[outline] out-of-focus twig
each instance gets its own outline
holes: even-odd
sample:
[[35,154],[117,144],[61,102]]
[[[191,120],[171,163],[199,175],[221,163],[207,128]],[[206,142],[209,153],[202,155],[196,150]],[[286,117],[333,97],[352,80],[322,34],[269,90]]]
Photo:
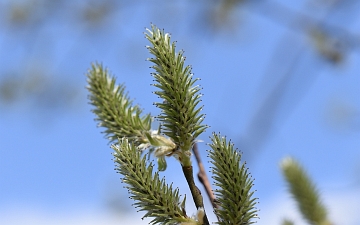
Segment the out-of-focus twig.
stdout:
[[[268,138],[275,133],[275,121],[279,116],[281,108],[286,104],[286,109],[282,109],[284,114],[281,118],[282,122],[288,116],[295,107],[314,81],[320,67],[319,63],[310,66],[305,61],[305,69],[314,71],[312,73],[308,71],[302,73],[310,75],[302,77],[301,81],[294,90],[289,90],[291,84],[293,84],[297,78],[294,74],[299,70],[300,62],[304,60],[304,56],[306,52],[306,48],[298,43],[291,43],[294,45],[284,47],[284,43],[288,43],[294,39],[291,37],[285,37],[280,39],[279,43],[270,62],[270,65],[275,65],[276,69],[269,73],[272,80],[274,80],[274,73],[279,75],[279,70],[283,70],[284,66],[288,68],[284,71],[280,72],[281,76],[276,82],[271,85],[270,90],[251,119],[243,137],[241,139],[242,145],[247,145],[244,149],[251,149],[251,151],[247,151],[249,157],[259,150]],[[326,40],[335,39],[341,42],[342,46],[347,48],[351,47],[355,48],[360,46],[360,42],[356,35],[350,33],[344,28],[328,24],[328,20],[331,14],[339,5],[335,4],[328,8],[328,12],[320,19],[315,19],[312,17],[288,8],[280,3],[273,3],[273,1],[266,2],[260,2],[250,5],[252,10],[278,23],[287,27],[292,31],[297,31],[305,35],[310,32],[310,36],[315,31],[319,32],[325,36]],[[315,46],[324,58],[335,64],[338,60],[337,53],[344,54],[343,49],[332,49],[332,46],[325,43],[320,43],[327,46],[323,48]],[[287,95],[297,93],[292,101],[287,103],[284,101]],[[289,51],[298,51],[293,56],[289,58]],[[261,88],[262,93],[265,88]],[[299,49],[295,50],[296,45]],[[283,62],[288,61],[288,63]]]
[[[292,9],[278,2],[272,1],[261,1],[261,3],[255,1],[255,3],[250,3],[249,7],[253,12],[257,12],[261,15],[266,17],[277,23],[282,25],[292,30],[299,31],[303,33],[307,33],[312,30],[315,29],[326,31],[334,37],[340,40],[350,47],[358,49],[360,48],[360,42],[359,35],[352,33],[346,29],[342,27],[331,24],[327,21],[327,16],[330,14],[326,14],[325,18],[319,20],[312,17],[308,15]],[[332,7],[330,7],[329,11],[337,6],[335,5]]]

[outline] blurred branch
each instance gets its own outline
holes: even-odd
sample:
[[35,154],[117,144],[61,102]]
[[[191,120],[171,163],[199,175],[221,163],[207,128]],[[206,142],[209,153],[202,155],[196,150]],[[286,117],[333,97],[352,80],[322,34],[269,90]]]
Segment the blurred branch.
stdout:
[[[283,99],[288,90],[287,88],[292,80],[294,72],[297,67],[297,64],[304,53],[304,49],[294,50],[297,51],[294,56],[287,68],[277,83],[272,86],[270,92],[265,95],[265,99],[261,102],[259,107],[253,115],[245,131],[245,135],[242,139],[247,145],[247,147],[243,149],[248,149],[247,153],[250,158],[257,153],[261,148],[264,143],[268,140],[269,136],[274,134],[274,124],[280,108],[283,103]],[[287,105],[286,114],[288,114],[294,107],[296,105],[296,101],[292,101],[292,105]],[[272,60],[278,59],[275,55]],[[284,120],[284,116],[280,119]]]
[[299,31],[305,34],[314,29],[319,30],[328,35],[345,43],[345,45],[354,48],[360,48],[360,36],[353,34],[344,28],[331,24],[326,21],[326,18],[322,20],[318,20],[314,18],[303,13],[298,12],[278,2],[273,1],[261,2],[249,3],[253,12],[257,12],[261,15],[269,19],[290,29],[295,31]]
[[[301,98],[292,98],[292,101],[285,104],[283,101],[289,93],[288,90],[292,82],[295,78],[295,73],[307,49],[302,46],[297,50],[294,46],[301,45],[293,43],[284,48],[284,45],[292,39],[284,37],[279,40],[270,64],[276,67],[274,73],[279,75],[279,64],[283,67],[287,65],[287,71],[283,73],[282,77],[270,87],[270,92],[265,94],[265,98],[251,119],[249,124],[245,132],[245,137],[241,139],[248,145],[245,149],[249,150],[250,157],[256,153],[262,146],[269,136],[274,134],[275,129],[274,125],[276,118],[280,113],[280,109],[283,104],[287,107],[282,110],[285,115],[281,117],[282,122],[293,110]],[[330,7],[322,20],[316,20],[311,17],[288,8],[281,3],[269,2],[256,2],[251,5],[254,10],[259,12],[268,18],[293,30],[302,32],[310,36],[315,49],[324,58],[334,64],[341,62],[345,56],[345,51],[349,48],[351,44],[359,46],[360,40],[355,36],[349,33],[343,28],[327,24],[326,20],[337,5],[335,3]],[[292,93],[296,92],[304,94],[311,84],[315,77],[316,73],[304,72],[309,76],[303,76],[296,88]],[[298,51],[295,56],[289,63],[289,51]],[[316,66],[308,66],[304,68],[316,69]],[[336,32],[346,34],[340,37]],[[274,81],[274,74],[268,72]],[[281,63],[279,62],[275,63],[276,59],[281,59]],[[264,88],[259,89],[263,92]]]

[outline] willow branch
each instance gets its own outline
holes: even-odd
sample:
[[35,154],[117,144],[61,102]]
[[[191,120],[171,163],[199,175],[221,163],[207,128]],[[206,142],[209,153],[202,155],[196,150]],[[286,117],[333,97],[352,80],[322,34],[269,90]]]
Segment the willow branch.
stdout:
[[214,209],[218,207],[217,206],[215,202],[215,197],[213,191],[206,172],[202,162],[200,156],[198,149],[197,143],[195,143],[193,147],[193,152],[197,162],[199,169],[199,171],[197,175],[199,180],[204,187],[209,198]]
[[[195,184],[193,174],[193,167],[191,166],[182,166],[182,169],[185,177],[189,186],[195,205],[197,209],[202,208],[205,210],[204,208],[203,199],[200,191],[196,185]],[[205,211],[203,220],[204,221],[204,225],[210,225]]]

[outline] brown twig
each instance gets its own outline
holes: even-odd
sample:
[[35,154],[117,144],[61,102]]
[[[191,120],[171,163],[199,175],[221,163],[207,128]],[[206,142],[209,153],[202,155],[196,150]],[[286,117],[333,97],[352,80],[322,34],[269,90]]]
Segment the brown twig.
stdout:
[[211,184],[210,183],[206,172],[200,157],[197,144],[195,143],[193,147],[193,152],[197,162],[199,169],[199,171],[197,175],[199,180],[202,184],[204,187],[209,198],[214,209],[218,207],[217,206],[215,202],[215,196],[212,190]]

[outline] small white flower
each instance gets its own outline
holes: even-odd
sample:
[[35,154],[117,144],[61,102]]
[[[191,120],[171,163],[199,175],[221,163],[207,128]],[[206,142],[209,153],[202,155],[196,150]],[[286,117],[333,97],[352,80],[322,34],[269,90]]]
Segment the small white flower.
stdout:
[[192,216],[192,221],[183,222],[179,225],[200,225],[204,224],[203,218],[204,219],[205,212],[203,207],[201,207],[197,210],[196,215]]
[[199,224],[203,224],[205,222],[203,221],[205,213],[204,208],[200,207],[197,211],[196,216],[197,217],[196,220],[197,220]]

